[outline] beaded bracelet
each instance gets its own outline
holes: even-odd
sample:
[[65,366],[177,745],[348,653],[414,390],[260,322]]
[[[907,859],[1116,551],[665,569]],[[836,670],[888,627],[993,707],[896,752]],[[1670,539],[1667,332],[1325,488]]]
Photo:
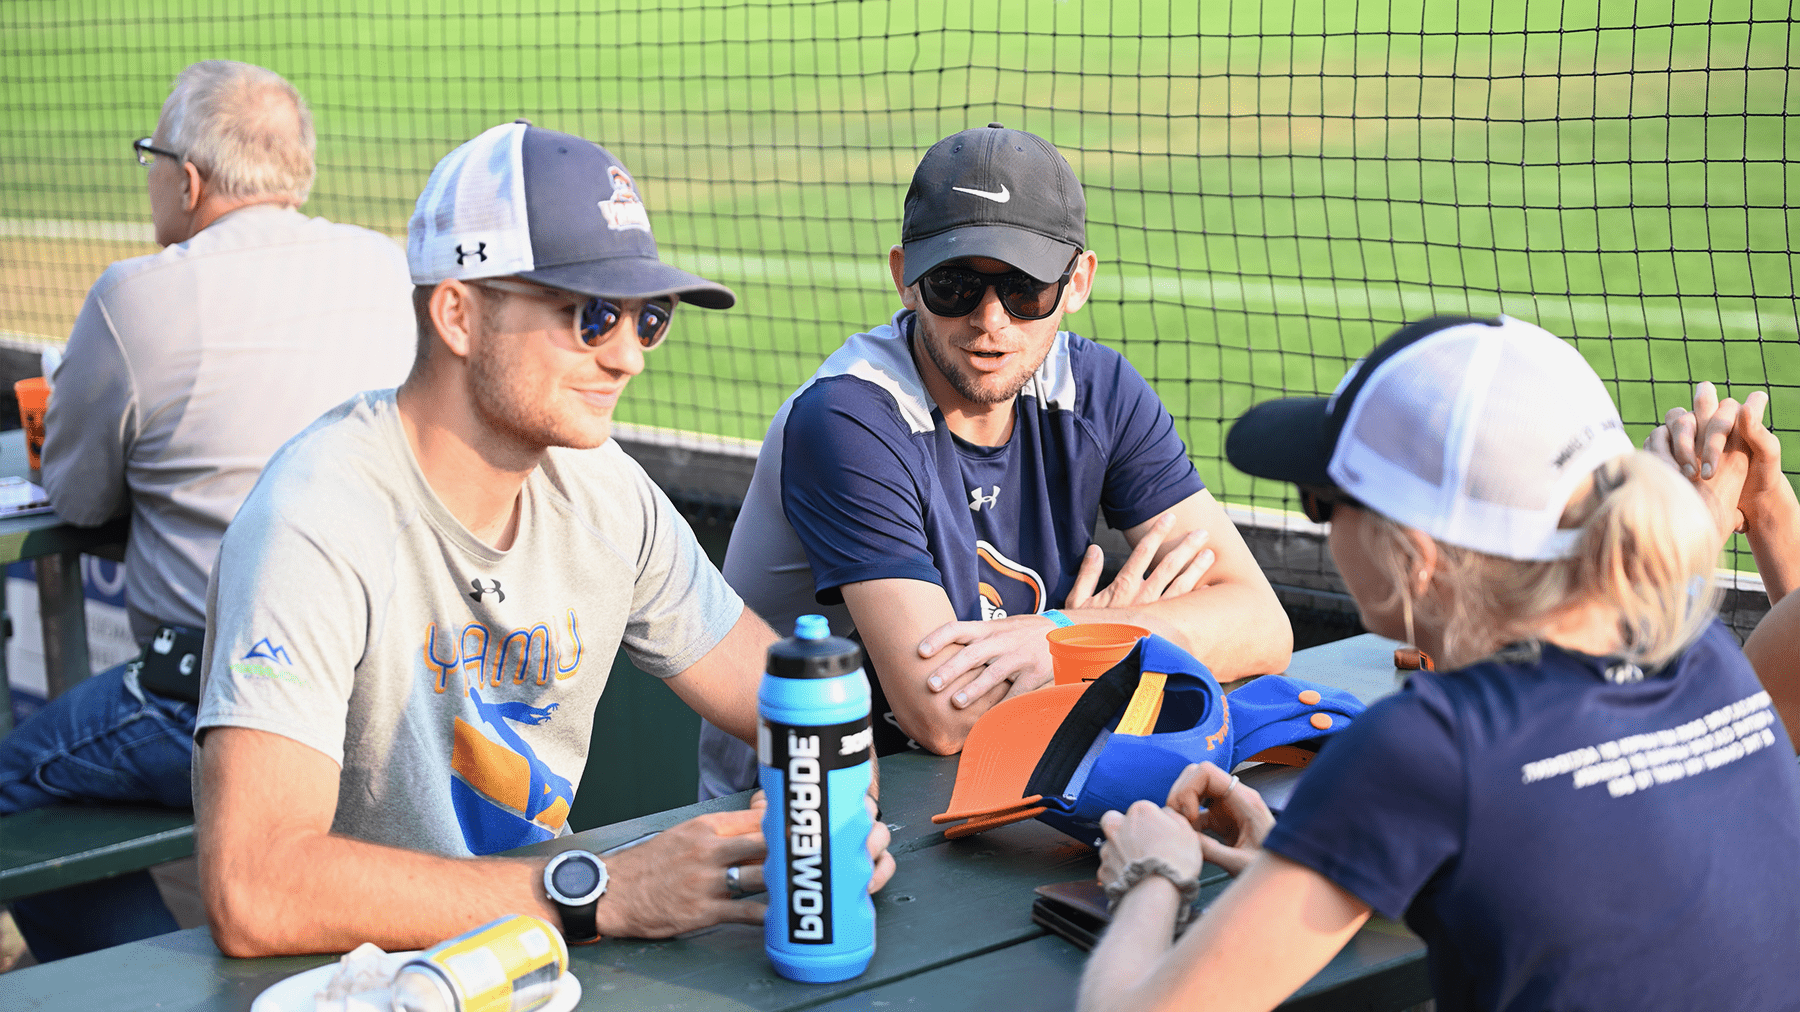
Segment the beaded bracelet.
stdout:
[[1144,857],[1129,862],[1117,880],[1103,887],[1109,901],[1109,909],[1116,906],[1121,898],[1149,875],[1160,875],[1173,884],[1180,894],[1180,903],[1174,927],[1178,933],[1193,916],[1193,903],[1198,899],[1200,888],[1198,876],[1183,878],[1168,862],[1156,857]]

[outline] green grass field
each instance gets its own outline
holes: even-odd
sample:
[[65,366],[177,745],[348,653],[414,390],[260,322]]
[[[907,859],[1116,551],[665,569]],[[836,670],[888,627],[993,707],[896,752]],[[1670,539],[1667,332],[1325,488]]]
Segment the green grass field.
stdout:
[[1728,381],[1732,393],[1770,386],[1778,430],[1800,429],[1794,257],[1800,170],[1787,162],[1796,29],[1791,3],[1762,0],[1568,0],[1493,11],[1451,1],[1150,4],[1080,0],[627,3],[266,0],[258,4],[11,0],[0,8],[0,220],[0,322],[0,331],[62,336],[88,278],[118,249],[88,240],[31,238],[36,221],[144,222],[148,212],[127,142],[150,131],[172,75],[192,60],[227,56],[279,69],[311,99],[320,130],[320,174],[309,211],[399,234],[431,164],[457,142],[515,115],[597,139],[621,155],[641,179],[667,257],[734,286],[743,301],[728,314],[687,310],[621,413],[634,422],[757,439],[777,404],[849,332],[885,320],[895,303],[884,269],[911,166],[934,139],[994,119],[1048,136],[1070,157],[1088,188],[1091,244],[1106,264],[1096,299],[1069,325],[1126,352],[1170,405],[1206,481],[1230,500],[1282,506],[1282,489],[1254,484],[1218,459],[1223,423],[1260,398],[1329,390],[1349,362],[1402,321],[1442,311],[1509,312],[1574,339],[1616,391],[1636,436],[1701,378]]

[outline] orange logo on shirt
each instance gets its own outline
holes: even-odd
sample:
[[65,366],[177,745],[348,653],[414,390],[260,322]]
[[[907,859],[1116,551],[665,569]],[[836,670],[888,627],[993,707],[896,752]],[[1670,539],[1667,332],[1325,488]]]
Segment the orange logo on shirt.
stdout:
[[576,613],[571,608],[566,616],[567,643],[553,644],[551,629],[543,623],[498,634],[479,622],[466,623],[459,632],[441,631],[436,623],[428,623],[421,652],[427,669],[435,674],[434,691],[442,694],[449,689],[454,672],[463,672],[461,687],[465,695],[475,685],[525,684],[528,680],[542,687],[552,679],[563,680],[573,675],[579,666],[582,650]]

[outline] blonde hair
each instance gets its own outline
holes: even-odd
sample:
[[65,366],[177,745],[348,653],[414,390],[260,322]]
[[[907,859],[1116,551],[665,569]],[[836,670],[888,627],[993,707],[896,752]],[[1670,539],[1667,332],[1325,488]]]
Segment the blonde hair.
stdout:
[[1598,603],[1618,611],[1622,656],[1641,667],[1654,670],[1675,656],[1703,630],[1716,607],[1719,591],[1712,581],[1719,545],[1712,515],[1693,487],[1667,463],[1642,450],[1612,460],[1594,471],[1591,487],[1566,507],[1559,526],[1581,529],[1573,554],[1557,561],[1521,561],[1494,556],[1439,542],[1433,593],[1415,602],[1411,590],[1413,577],[1425,564],[1409,529],[1370,510],[1364,547],[1394,589],[1381,608],[1400,607],[1410,639],[1415,614],[1442,629],[1443,657],[1434,658],[1440,671],[1465,666],[1512,642],[1538,639],[1558,614],[1575,607]]
[[191,64],[179,74],[161,112],[158,135],[162,143],[196,166],[216,193],[227,198],[281,197],[299,206],[305,202],[314,178],[316,139],[309,110],[303,98],[282,76],[264,68],[235,61],[213,60]]

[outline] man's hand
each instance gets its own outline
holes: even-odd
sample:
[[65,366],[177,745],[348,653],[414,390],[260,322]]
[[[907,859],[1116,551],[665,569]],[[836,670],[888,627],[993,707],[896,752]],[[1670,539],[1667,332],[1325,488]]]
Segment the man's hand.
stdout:
[[953,643],[964,647],[927,677],[927,686],[932,693],[951,692],[951,704],[961,710],[980,700],[996,686],[1011,681],[1007,697],[1044,686],[1052,680],[1053,670],[1046,635],[1057,624],[1041,615],[1025,615],[985,621],[947,623],[930,633],[918,646],[919,657],[928,660]]
[[[760,827],[768,802],[759,789],[747,810],[704,814],[680,824],[643,843],[606,858],[610,886],[595,911],[602,937],[664,938],[720,923],[762,924],[767,904],[755,898],[732,899],[724,874],[728,867],[739,866],[740,890],[749,895],[765,891],[763,864],[767,846]],[[895,859],[886,851],[892,836],[886,824],[874,818],[879,810],[874,797],[863,797],[873,824],[865,845],[872,861],[871,894],[885,886],[896,870]]]
[[1090,545],[1081,562],[1075,583],[1062,606],[1067,609],[1127,607],[1154,602],[1168,596],[1184,594],[1194,589],[1215,561],[1215,553],[1204,547],[1210,535],[1207,530],[1196,528],[1179,540],[1153,569],[1149,568],[1163,542],[1174,526],[1175,516],[1171,511],[1158,517],[1147,534],[1135,545],[1118,573],[1104,591],[1093,593],[1104,566],[1104,554],[1098,545]]
[[683,822],[649,840],[606,858],[610,885],[595,910],[601,936],[665,938],[718,923],[762,924],[766,903],[752,899],[731,899],[724,870],[739,865],[742,889],[758,893],[763,887],[762,863],[767,850],[760,826],[766,802],[759,791],[748,810],[711,813]]
[[896,860],[887,850],[891,840],[891,832],[886,824],[879,817],[879,807],[874,797],[865,794],[865,802],[873,823],[867,842],[867,847],[872,863],[872,875],[868,890],[872,895],[885,886],[896,871]]
[[[970,706],[1002,682],[1011,682],[1006,698],[1047,685],[1054,677],[1046,635],[1056,624],[1040,616],[1027,615],[982,622],[950,622],[933,631],[918,645],[921,658],[929,659],[952,643],[965,647],[926,679],[928,688],[935,693],[952,691],[951,704],[960,709]],[[1202,528],[1190,531],[1150,568],[1175,521],[1174,513],[1166,513],[1154,521],[1148,533],[1140,539],[1111,583],[1099,594],[1093,593],[1105,559],[1098,545],[1091,545],[1085,554],[1064,607],[1088,609],[1132,607],[1188,593],[1196,587],[1216,560],[1215,552],[1204,548],[1210,534]]]
[[1188,820],[1191,827],[1199,834],[1203,857],[1236,877],[1255,857],[1275,820],[1260,794],[1210,762],[1188,765],[1169,792],[1167,806]]
[[1140,858],[1159,857],[1185,878],[1197,878],[1203,861],[1200,838],[1177,811],[1141,799],[1132,804],[1125,813],[1110,811],[1102,815],[1100,824],[1107,841],[1102,848],[1098,879],[1103,886],[1118,881],[1129,864]]

